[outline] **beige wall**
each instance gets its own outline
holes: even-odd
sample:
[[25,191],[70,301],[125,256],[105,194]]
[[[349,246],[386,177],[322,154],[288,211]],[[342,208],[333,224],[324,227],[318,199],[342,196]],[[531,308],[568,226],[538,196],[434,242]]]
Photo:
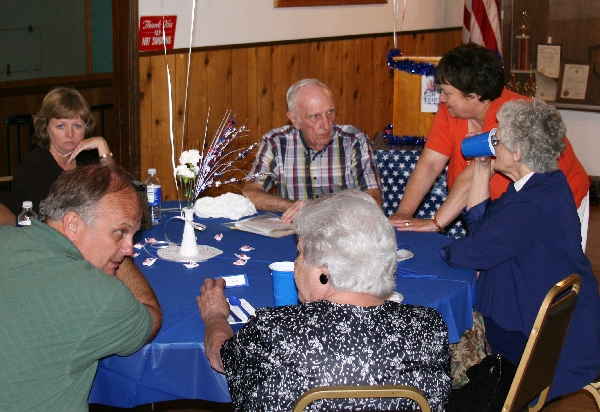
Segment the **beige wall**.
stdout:
[[[335,6],[275,8],[273,0],[196,0],[192,47],[198,47],[309,39],[393,32],[396,18],[396,32],[407,32],[449,28],[462,26],[464,4],[464,0],[423,0],[413,1],[389,0],[384,4],[370,4]],[[175,38],[175,48],[189,48],[193,0],[139,0],[139,16],[177,15],[177,24]]]

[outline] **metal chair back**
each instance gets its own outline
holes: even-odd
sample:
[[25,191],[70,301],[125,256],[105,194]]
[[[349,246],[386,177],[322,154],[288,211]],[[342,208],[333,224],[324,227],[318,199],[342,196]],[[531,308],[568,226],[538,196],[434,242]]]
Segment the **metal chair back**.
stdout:
[[529,411],[538,411],[543,407],[547,398],[550,385],[552,381],[574,309],[576,304],[581,284],[581,277],[576,274],[572,274],[552,287],[543,301],[535,321],[508,395],[502,410],[504,412],[518,411],[525,407],[539,395],[538,402],[533,406],[529,407]]
[[406,398],[415,401],[419,406],[422,412],[430,412],[430,408],[427,400],[421,391],[415,388],[407,386],[393,385],[367,386],[331,386],[319,387],[308,390],[297,399],[293,412],[302,412],[311,403],[318,400],[325,399],[356,398]]

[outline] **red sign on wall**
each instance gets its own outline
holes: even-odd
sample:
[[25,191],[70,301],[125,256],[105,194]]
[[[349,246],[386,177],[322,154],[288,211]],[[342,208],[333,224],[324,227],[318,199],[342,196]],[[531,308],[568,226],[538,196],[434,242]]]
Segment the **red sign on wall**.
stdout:
[[[177,16],[140,16],[139,35],[139,51],[163,50],[166,44],[166,49],[173,49],[174,45],[175,33]],[[164,37],[163,34],[163,27],[164,29]]]

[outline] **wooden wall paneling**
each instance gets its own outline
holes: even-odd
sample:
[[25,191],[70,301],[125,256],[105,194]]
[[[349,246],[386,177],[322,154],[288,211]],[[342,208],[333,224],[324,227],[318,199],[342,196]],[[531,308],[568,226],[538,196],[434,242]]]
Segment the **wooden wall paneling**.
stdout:
[[415,39],[416,35],[411,33],[412,34],[404,34],[400,33],[402,34],[397,34],[397,48],[401,51],[403,55],[415,55]]
[[[232,56],[234,52],[230,48],[222,50],[211,50],[206,52],[206,79],[208,108],[210,109],[210,118],[208,122],[208,127],[207,144],[210,146],[217,135],[218,130],[223,122],[228,122],[236,109],[234,105],[233,73],[234,68]],[[226,186],[224,187],[207,189],[201,196],[216,196],[224,192],[232,191],[232,187]],[[236,145],[235,141],[228,149],[229,151]],[[230,176],[223,176],[223,178],[217,178],[214,180],[222,180]]]
[[[176,69],[174,55],[163,56],[159,55],[152,58],[152,93],[153,97],[152,108],[152,116],[153,130],[150,137],[151,141],[152,154],[150,163],[148,167],[155,167],[157,170],[157,175],[161,182],[163,194],[163,200],[172,200],[177,198],[176,193],[172,162],[172,150],[170,138],[169,96],[167,72],[167,63],[170,71],[172,86],[175,81],[174,78],[177,74],[175,70]],[[147,172],[142,174],[146,176]]]
[[373,103],[375,99],[375,94],[379,92],[373,88],[374,82],[373,73],[376,62],[373,57],[373,43],[372,39],[366,39],[362,42],[357,39],[354,41],[358,52],[354,68],[355,72],[354,75],[356,80],[355,85],[354,106],[353,108],[354,118],[361,118],[361,123],[360,127],[370,138],[374,138],[375,128],[373,121]]
[[[252,129],[253,133],[255,128],[250,126],[249,117],[249,98],[248,91],[249,87],[248,66],[248,48],[237,48],[232,50],[232,109],[235,115],[237,126],[240,127],[245,123],[247,129]],[[246,147],[255,142],[247,132],[244,136],[241,136],[236,139],[238,146]]]
[[307,78],[311,77],[310,71],[311,61],[311,53],[310,55],[311,47],[311,43],[304,42],[299,44],[300,68],[300,72],[298,78],[300,79]]
[[[171,155],[171,176],[174,176],[173,161],[175,166],[179,165],[179,160],[182,150],[199,149],[195,143],[193,135],[190,135],[188,122],[191,118],[188,114],[189,103],[194,97],[190,95],[189,83],[194,81],[191,75],[191,55],[186,52],[172,55],[174,60],[173,68],[171,66],[171,75],[173,106],[172,108],[173,114],[173,131],[174,149]],[[178,198],[183,198],[182,194],[181,183],[176,177],[172,177],[173,182],[176,192],[169,196],[169,199]],[[188,58],[190,63],[190,75],[188,80]],[[197,71],[198,77],[202,77],[202,71]]]
[[[249,86],[249,60],[248,55],[251,48],[245,47],[241,47],[232,50],[232,65],[233,69],[232,74],[233,105],[236,115],[237,126],[241,127],[245,122],[247,131],[243,134],[236,138],[234,148],[243,150],[247,148],[256,141],[256,127],[251,127],[249,112],[249,101],[250,97],[248,92]],[[249,172],[255,157],[250,154],[245,158],[237,162],[235,166],[245,173]],[[235,193],[242,194],[243,183],[236,184],[229,188],[225,187],[221,188],[219,193],[224,193],[231,190]],[[254,148],[252,152],[255,153],[258,148]],[[240,176],[241,172],[237,172],[236,176]]]
[[188,125],[187,106],[190,96],[186,96],[186,89],[189,94],[187,74],[188,68],[188,53],[180,53],[175,55],[175,76],[173,80],[173,90],[174,96],[173,100],[174,122],[173,126],[174,132],[174,139],[176,143],[175,158],[176,165],[178,165],[181,151],[196,148],[188,133]]
[[154,126],[152,119],[152,105],[155,98],[152,88],[153,77],[152,68],[152,59],[158,57],[144,56],[139,59],[140,85],[140,175],[140,180],[145,180],[148,167],[154,167],[153,162],[153,154],[152,137]]
[[342,80],[343,72],[348,69],[343,67],[342,56],[342,40],[332,40],[324,43],[324,67],[328,68],[325,72],[322,81],[329,87],[333,94],[334,100],[336,107],[336,123],[345,124],[347,116],[346,109],[347,106],[345,93],[343,87]]
[[420,55],[429,56],[433,54],[434,46],[434,38],[433,33],[424,33],[417,36],[418,42],[418,50]]
[[392,123],[393,103],[393,73],[387,65],[387,54],[393,47],[393,36],[386,36],[384,37],[375,37],[373,40],[373,91],[374,95],[373,106],[373,124],[374,128],[372,138],[387,125]]
[[174,156],[175,164],[179,166],[179,158],[182,151],[193,148],[193,144],[189,139],[186,132],[184,135],[184,112],[188,109],[185,107],[186,101],[186,78],[188,53],[173,54],[174,63],[172,69],[172,74],[173,112],[173,134],[175,146]]
[[297,43],[293,43],[282,47],[282,73],[281,80],[282,84],[281,97],[280,97],[282,109],[286,112],[284,123],[281,125],[290,123],[287,117],[287,102],[286,97],[287,91],[291,85],[304,78],[306,78],[308,71],[308,55],[302,55],[303,51],[302,45]]
[[273,68],[271,62],[272,46],[259,46],[257,49],[257,87],[258,97],[257,101],[258,119],[257,132],[261,136],[274,127],[277,123],[273,118],[273,101],[272,88]]
[[321,41],[314,42],[310,42],[308,45],[308,60],[309,70],[306,78],[314,78],[319,80],[323,82],[325,79],[325,42]]
[[247,64],[246,73],[248,85],[247,90],[247,121],[249,132],[249,140],[252,142],[260,142],[262,135],[259,129],[259,112],[258,103],[261,92],[258,81],[259,78],[258,47],[251,47],[247,49]]
[[273,123],[279,127],[287,123],[287,106],[281,96],[285,94],[287,90],[283,84],[283,66],[284,68],[282,50],[287,46],[283,45],[272,47],[271,52],[271,57],[272,73],[270,94],[271,93],[273,116],[272,114]]
[[[261,142],[262,138],[262,134],[259,129],[259,110],[258,101],[261,94],[258,81],[259,78],[258,47],[248,47],[246,51],[247,64],[246,68],[247,88],[247,114],[248,136],[248,144],[256,142]],[[258,147],[255,147],[250,153],[246,159],[248,166],[248,171],[255,158]]]
[[213,50],[207,51],[206,67],[207,83],[207,99],[210,107],[209,136],[214,137],[217,130],[228,110],[233,110],[232,103],[232,57],[231,49],[225,49],[223,50]]
[[339,41],[340,59],[340,65],[339,67],[340,75],[339,79],[340,83],[339,87],[340,93],[339,101],[336,100],[339,110],[340,119],[335,119],[341,124],[350,124],[360,128],[362,123],[360,119],[354,116],[354,111],[355,103],[354,95],[356,88],[355,78],[356,46],[353,39],[346,39]]
[[431,55],[441,56],[447,52],[458,46],[462,43],[462,34],[461,30],[456,30],[447,32],[440,35],[436,36],[432,39],[432,43],[435,44],[435,49]]
[[429,55],[430,51],[430,45],[426,40],[429,36],[425,33],[420,33],[414,36],[415,54],[416,55],[422,55],[426,56]]
[[206,128],[208,108],[207,95],[206,52],[200,51],[196,51],[191,54],[190,71],[190,79],[189,83],[186,128],[186,134],[189,147],[202,151]]

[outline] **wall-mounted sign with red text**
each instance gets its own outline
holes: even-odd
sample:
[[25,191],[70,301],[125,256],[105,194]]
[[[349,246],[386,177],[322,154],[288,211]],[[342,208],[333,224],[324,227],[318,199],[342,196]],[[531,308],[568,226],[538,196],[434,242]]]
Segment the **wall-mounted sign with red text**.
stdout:
[[[139,37],[139,51],[163,50],[166,44],[166,49],[173,49],[174,45],[177,16],[140,16]],[[164,36],[163,33],[163,27],[164,29]]]

